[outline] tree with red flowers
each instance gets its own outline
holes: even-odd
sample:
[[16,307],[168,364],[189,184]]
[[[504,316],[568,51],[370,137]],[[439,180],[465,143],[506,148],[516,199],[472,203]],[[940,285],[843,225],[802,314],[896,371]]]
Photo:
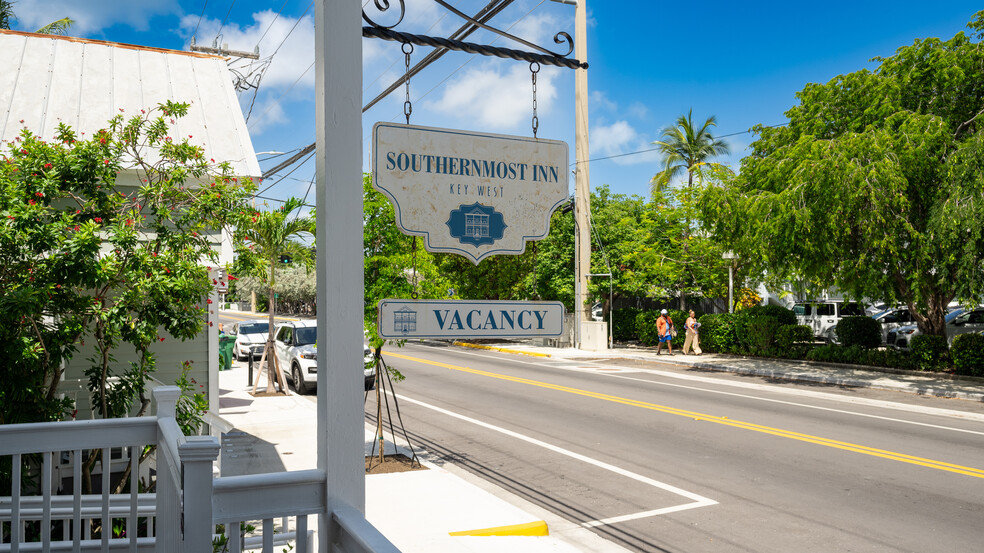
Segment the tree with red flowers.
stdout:
[[[54,137],[39,137],[24,129],[0,158],[0,364],[5,372],[0,382],[0,424],[60,420],[73,411],[72,403],[58,395],[64,364],[76,354],[87,355],[89,388],[98,417],[119,417],[133,412],[135,400],[141,415],[149,406],[144,383],[157,366],[149,347],[167,334],[184,341],[204,330],[207,296],[212,286],[206,265],[218,263],[212,245],[216,231],[229,223],[229,213],[240,213],[253,189],[250,182],[234,182],[229,164],[211,164],[200,147],[170,136],[170,126],[188,111],[188,104],[169,102],[128,118],[121,113],[91,137],[84,137],[62,124]],[[114,352],[132,346],[140,360],[126,367],[115,361]]]

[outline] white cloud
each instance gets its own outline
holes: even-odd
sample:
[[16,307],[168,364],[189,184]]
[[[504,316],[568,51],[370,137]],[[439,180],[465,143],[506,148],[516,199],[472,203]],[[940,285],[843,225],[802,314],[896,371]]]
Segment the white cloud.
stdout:
[[629,165],[643,163],[655,163],[660,159],[657,151],[647,151],[654,147],[646,140],[625,120],[620,120],[608,125],[596,124],[590,129],[589,134],[591,157],[605,157],[633,153],[622,157],[616,157],[611,160],[618,164]]
[[603,91],[597,90],[590,91],[590,104],[588,108],[614,112],[618,107],[616,103],[610,99],[608,97]]
[[182,13],[177,0],[156,0],[152,2],[125,0],[106,0],[82,2],[78,0],[17,0],[13,5],[13,10],[17,18],[16,28],[33,31],[65,16],[75,20],[70,35],[84,35],[117,24],[124,24],[141,31],[148,30],[148,21],[155,16]]
[[[518,125],[522,120],[532,118],[532,87],[530,69],[524,64],[511,64],[489,63],[480,68],[468,70],[445,88],[443,96],[438,100],[426,103],[427,108],[446,114],[457,114],[458,118],[496,129],[502,130]],[[542,116],[552,111],[553,102],[558,95],[554,81],[558,73],[552,68],[542,68],[537,77],[537,94],[538,116]]]

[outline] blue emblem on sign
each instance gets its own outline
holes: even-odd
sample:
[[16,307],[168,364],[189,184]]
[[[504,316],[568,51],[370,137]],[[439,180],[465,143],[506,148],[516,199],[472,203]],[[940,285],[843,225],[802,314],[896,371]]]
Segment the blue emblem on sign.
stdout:
[[412,332],[416,332],[416,317],[417,313],[407,307],[404,307],[394,312],[394,331],[403,334],[408,334]]
[[459,208],[452,211],[446,224],[449,228],[451,236],[458,239],[461,243],[470,244],[477,246],[491,244],[502,238],[506,226],[502,214],[491,207],[476,203],[470,205],[462,204]]

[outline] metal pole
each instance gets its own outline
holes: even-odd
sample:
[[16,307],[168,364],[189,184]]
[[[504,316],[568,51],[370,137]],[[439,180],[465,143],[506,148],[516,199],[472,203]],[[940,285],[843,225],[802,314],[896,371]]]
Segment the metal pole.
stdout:
[[332,513],[351,510],[365,513],[364,430],[362,396],[354,391],[362,389],[363,372],[349,369],[362,366],[363,310],[362,153],[362,38],[361,34],[362,4],[359,0],[317,0],[315,5],[316,111],[316,178],[317,301],[318,338],[317,468],[326,473],[327,513],[319,517],[319,551],[326,553],[338,543],[338,525],[332,522]]
[[[587,69],[579,68],[575,70],[576,132],[575,154],[576,160],[575,204],[576,236],[576,274],[575,321],[578,331],[578,340],[577,347],[581,348],[580,327],[590,318],[586,304],[586,297],[588,286],[586,273],[590,272],[591,239],[590,234],[590,192],[589,177],[588,94]],[[577,1],[575,16],[575,54],[578,61],[587,62],[586,9],[586,0]]]
[[729,269],[729,286],[728,291],[729,309],[729,313],[733,313],[733,308],[734,304],[733,297],[733,267],[729,265],[728,271]]

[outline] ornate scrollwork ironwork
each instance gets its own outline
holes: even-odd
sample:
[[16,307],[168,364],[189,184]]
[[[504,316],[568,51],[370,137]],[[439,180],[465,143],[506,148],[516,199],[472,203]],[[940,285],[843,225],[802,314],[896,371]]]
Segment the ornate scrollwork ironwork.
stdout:
[[[362,14],[363,19],[371,25],[377,28],[388,29],[392,29],[401,23],[406,13],[406,8],[404,0],[396,0],[399,2],[400,12],[399,18],[393,25],[382,25],[376,22],[367,15],[365,9],[363,9]],[[374,4],[377,10],[382,13],[387,12],[391,6],[389,0],[374,0]]]
[[[530,48],[537,52],[529,52],[518,50],[464,42],[458,40],[399,32],[393,29],[404,19],[406,8],[404,0],[398,0],[400,5],[400,16],[398,21],[392,25],[381,25],[372,20],[363,9],[363,19],[369,23],[371,27],[363,27],[363,36],[379,38],[424,46],[429,46],[489,56],[495,56],[570,68],[587,68],[587,64],[568,57],[574,50],[574,41],[567,32],[559,32],[553,37],[554,43],[569,46],[566,53],[555,52],[490,26],[458,10],[443,0],[433,0],[438,4],[475,27],[486,30]],[[385,12],[391,8],[390,0],[373,0],[377,11]]]

